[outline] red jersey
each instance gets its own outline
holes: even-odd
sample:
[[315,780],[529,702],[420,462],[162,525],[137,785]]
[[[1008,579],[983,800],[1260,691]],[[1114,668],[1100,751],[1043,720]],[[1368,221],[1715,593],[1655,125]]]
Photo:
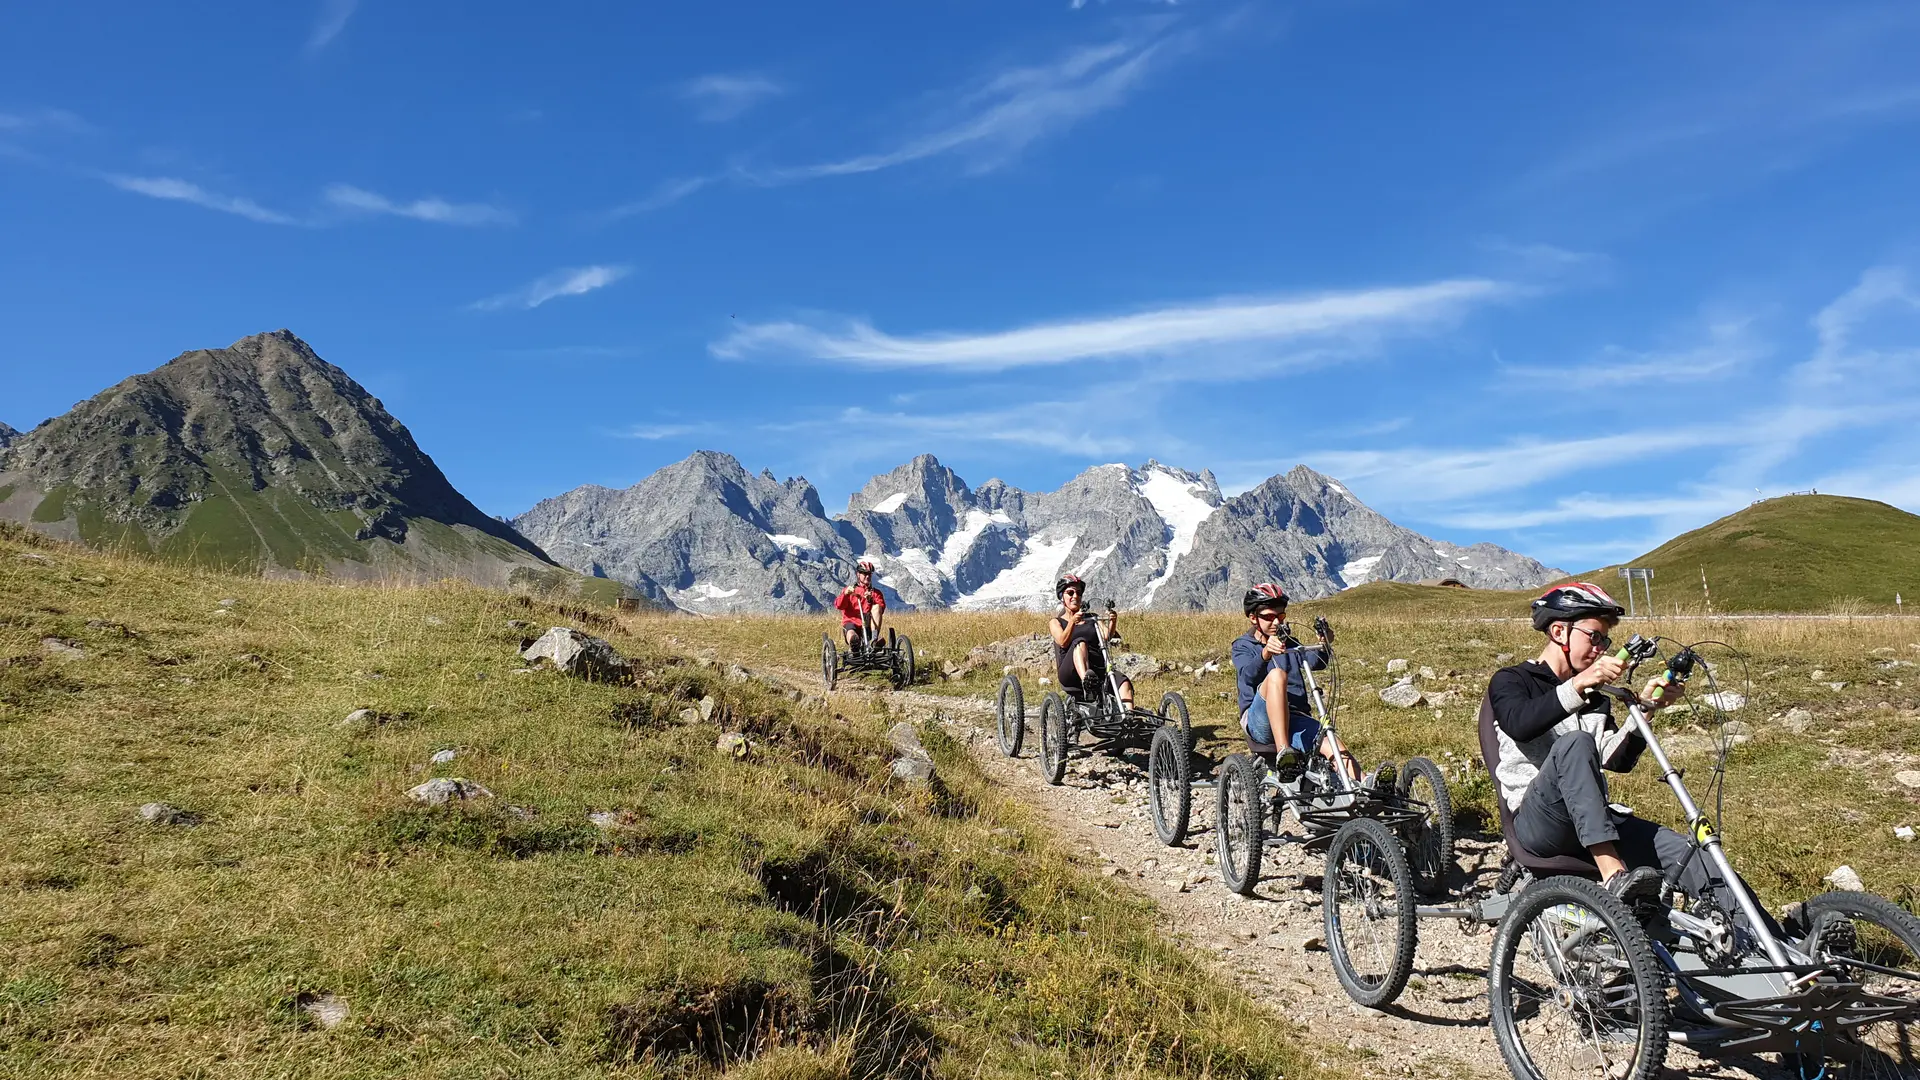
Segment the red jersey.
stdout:
[[843,590],[833,605],[843,616],[843,623],[857,625],[861,623],[863,615],[868,611],[884,611],[886,605],[883,594],[875,588],[855,585]]

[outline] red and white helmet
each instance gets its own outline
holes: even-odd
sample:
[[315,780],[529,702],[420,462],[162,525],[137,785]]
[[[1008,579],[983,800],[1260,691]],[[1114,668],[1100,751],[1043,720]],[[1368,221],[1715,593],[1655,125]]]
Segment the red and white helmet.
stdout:
[[870,574],[874,572],[874,564],[870,561],[862,559],[856,564],[856,572]]
[[1616,620],[1624,616],[1625,610],[1602,587],[1586,582],[1573,582],[1551,588],[1532,602],[1532,624],[1536,630],[1544,631],[1551,623],[1592,618]]
[[1243,599],[1243,613],[1250,615],[1259,608],[1270,606],[1285,608],[1288,603],[1288,599],[1281,585],[1270,583],[1261,583],[1248,590]]

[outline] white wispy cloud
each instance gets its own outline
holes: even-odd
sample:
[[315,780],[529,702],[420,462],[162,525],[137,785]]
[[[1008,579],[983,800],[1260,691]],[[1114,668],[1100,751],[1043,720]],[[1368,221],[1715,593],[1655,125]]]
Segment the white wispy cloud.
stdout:
[[383,214],[442,224],[470,225],[511,224],[515,217],[506,210],[487,204],[455,204],[433,196],[406,202],[395,202],[382,195],[347,184],[333,184],[324,190],[323,199],[330,207],[354,213]]
[[762,168],[738,166],[713,174],[670,180],[648,195],[608,213],[614,218],[656,210],[718,183],[770,187],[834,177],[871,173],[938,157],[964,158],[967,171],[980,174],[1005,164],[1033,144],[1124,102],[1156,66],[1188,50],[1194,41],[1193,32],[1168,32],[1157,22],[1147,30],[1101,44],[1077,47],[1041,64],[1005,69],[942,97],[957,103],[921,120],[918,131],[881,150],[803,165]]
[[930,445],[945,446],[991,444],[1046,450],[1085,457],[1109,457],[1133,453],[1138,446],[1123,426],[1111,424],[1105,413],[1082,402],[1043,401],[996,409],[970,410],[933,414],[852,406],[818,417],[762,424],[761,431],[831,439],[835,445],[867,458],[904,453],[921,453]]
[[1861,379],[1884,391],[1891,383],[1920,383],[1920,290],[1911,285],[1903,269],[1884,265],[1866,270],[1854,286],[1823,308],[1811,321],[1819,342],[1814,355],[1795,370],[1796,377],[1808,385],[1825,388],[1856,386]]
[[308,53],[315,53],[324,49],[340,35],[358,7],[358,0],[323,0],[306,44]]
[[469,306],[476,310],[497,310],[509,308],[532,309],[557,298],[581,295],[612,284],[628,274],[629,268],[622,266],[593,265],[588,267],[562,269],[543,276],[517,289],[478,301]]
[[1739,317],[1713,320],[1706,325],[1702,340],[1664,350],[1635,350],[1608,344],[1592,357],[1575,363],[1551,366],[1513,366],[1505,368],[1507,375],[1568,388],[1592,389],[1597,387],[1661,383],[1703,382],[1741,373],[1772,353],[1771,346],[1754,336],[1752,319]]
[[723,122],[737,117],[761,102],[785,93],[786,87],[764,75],[747,73],[739,74],[714,73],[701,76],[678,85],[677,95],[691,105],[698,119],[708,122]]
[[614,434],[621,438],[644,440],[658,440],[681,437],[694,434],[704,434],[716,431],[715,425],[708,423],[658,423],[654,424],[635,424]]
[[160,199],[178,201],[268,224],[283,225],[299,225],[303,222],[294,216],[269,209],[248,198],[212,192],[190,181],[168,177],[138,177],[107,173],[103,178],[109,183],[122,190]]
[[784,355],[865,366],[932,369],[991,370],[1064,363],[1077,360],[1184,354],[1210,347],[1277,343],[1332,336],[1361,336],[1443,323],[1473,308],[1517,291],[1511,285],[1483,279],[1456,279],[1417,285],[1256,300],[1239,299],[1158,309],[1126,315],[1048,323],[1011,330],[971,335],[948,334],[908,337],[886,334],[857,319],[833,330],[794,321],[745,325],[709,348],[715,356],[735,359],[759,355]]
[[43,130],[63,131],[76,133],[90,131],[92,126],[72,111],[55,108],[37,107],[24,109],[0,110],[0,131],[19,133]]

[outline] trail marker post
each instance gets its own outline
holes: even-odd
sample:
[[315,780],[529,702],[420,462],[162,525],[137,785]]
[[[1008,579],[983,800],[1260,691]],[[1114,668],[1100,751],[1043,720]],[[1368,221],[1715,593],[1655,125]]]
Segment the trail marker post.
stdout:
[[1651,596],[1650,583],[1654,576],[1654,569],[1641,567],[1621,567],[1618,575],[1627,581],[1629,600],[1628,616],[1632,617],[1637,615],[1637,610],[1634,584],[1637,580],[1641,586],[1641,597],[1648,606],[1650,615],[1656,612]]

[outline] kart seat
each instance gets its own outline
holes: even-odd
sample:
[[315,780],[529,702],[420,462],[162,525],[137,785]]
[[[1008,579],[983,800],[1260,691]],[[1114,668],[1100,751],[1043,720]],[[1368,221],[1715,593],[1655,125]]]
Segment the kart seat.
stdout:
[[[1568,875],[1598,880],[1599,874],[1597,866],[1589,854],[1571,855],[1542,855],[1525,848],[1515,837],[1513,826],[1513,812],[1499,794],[1496,781],[1495,794],[1503,837],[1513,860],[1538,876]],[[1493,777],[1499,761],[1499,746],[1490,698],[1485,698],[1481,706],[1478,718],[1478,733],[1483,762]]]

